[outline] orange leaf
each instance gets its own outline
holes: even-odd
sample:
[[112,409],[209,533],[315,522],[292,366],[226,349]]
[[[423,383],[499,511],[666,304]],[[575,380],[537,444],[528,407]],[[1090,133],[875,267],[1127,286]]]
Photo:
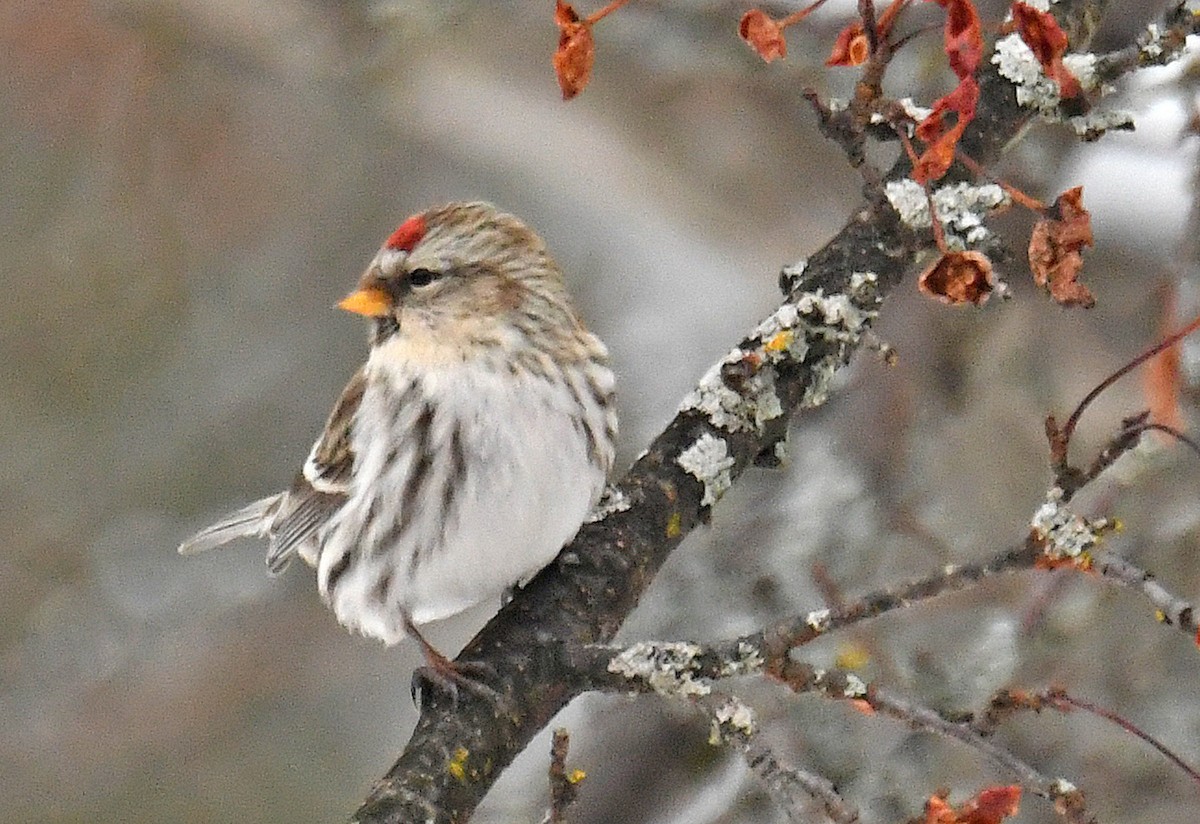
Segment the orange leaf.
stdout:
[[960,118],[952,129],[942,131],[939,137],[926,147],[913,169],[912,176],[919,183],[940,179],[952,165],[957,144],[968,122]]
[[830,55],[826,62],[826,66],[857,66],[865,62],[869,56],[869,44],[861,21],[854,21],[840,31]]
[[994,280],[991,263],[985,255],[975,251],[953,252],[946,252],[920,275],[918,282],[919,290],[945,303],[955,305],[970,302],[978,306],[987,301],[994,286]]
[[948,803],[943,795],[933,795],[927,801],[925,807],[925,824],[955,824],[956,818],[954,810]]
[[[1167,425],[1178,430],[1185,427],[1179,401],[1181,391],[1180,346],[1171,346],[1149,360],[1144,371],[1143,388],[1150,411],[1150,420],[1155,423]],[[1174,287],[1167,287],[1159,326],[1160,336],[1164,338],[1174,332],[1176,295]],[[1166,437],[1164,433],[1156,433],[1162,437]]]
[[[914,166],[913,177],[919,183],[939,179],[949,168],[953,161],[958,142],[970,121],[974,118],[979,95],[979,86],[973,77],[968,76],[961,79],[959,85],[948,94],[936,101],[932,112],[916,127],[916,135],[928,144],[925,151]],[[945,129],[945,116],[946,112],[954,112],[958,115],[955,124],[951,129]]]
[[1083,262],[1081,248],[1093,245],[1093,237],[1090,225],[1090,215],[1081,202],[1082,187],[1076,187],[1060,195],[1044,217],[1035,224],[1029,246],[1029,262],[1036,284],[1047,287],[1053,299],[1063,305],[1078,305],[1088,309],[1095,303],[1094,297],[1084,285],[1078,282]]
[[1082,89],[1077,78],[1064,66],[1062,59],[1069,45],[1068,38],[1052,15],[1021,2],[1015,2],[1012,8],[1013,20],[1021,37],[1033,52],[1047,76],[1059,83],[1060,97],[1070,99],[1082,95]]
[[595,46],[589,23],[580,19],[571,5],[560,0],[556,0],[555,22],[560,31],[559,46],[553,57],[553,63],[564,101],[573,98],[584,89],[589,81],[595,55]]
[[[826,66],[854,66],[863,64],[870,55],[869,44],[861,19],[849,24],[839,32],[837,39],[829,57],[826,62]],[[877,19],[876,26],[877,37],[881,40],[887,40],[899,13],[911,0],[892,0],[892,2]]]
[[960,79],[974,74],[982,59],[984,44],[980,19],[977,11],[970,0],[933,0],[946,9],[947,17],[944,27],[944,49],[949,59],[950,67]]
[[787,46],[779,23],[759,9],[751,9],[744,14],[739,24],[739,34],[759,55],[764,61],[769,63],[778,58],[786,58]]
[[985,788],[973,798],[954,808],[950,806],[942,794],[932,796],[926,803],[925,824],[999,824],[1005,818],[1018,813],[1022,787],[1015,785]]

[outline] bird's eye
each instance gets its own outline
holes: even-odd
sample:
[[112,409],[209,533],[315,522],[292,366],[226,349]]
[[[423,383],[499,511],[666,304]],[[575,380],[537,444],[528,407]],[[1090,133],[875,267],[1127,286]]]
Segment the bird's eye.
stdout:
[[440,273],[424,268],[418,268],[409,273],[407,280],[412,287],[422,287],[427,286],[440,278]]

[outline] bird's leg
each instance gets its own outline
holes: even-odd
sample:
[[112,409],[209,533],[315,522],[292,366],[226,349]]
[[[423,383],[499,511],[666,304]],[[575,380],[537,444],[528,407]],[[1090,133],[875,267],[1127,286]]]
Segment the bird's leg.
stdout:
[[498,692],[481,681],[480,677],[497,677],[494,668],[482,662],[453,662],[426,640],[406,613],[403,617],[406,631],[419,643],[426,664],[414,670],[411,688],[414,703],[420,706],[419,696],[423,686],[432,686],[448,694],[453,704],[457,704],[460,687],[486,700],[496,703],[503,697]]

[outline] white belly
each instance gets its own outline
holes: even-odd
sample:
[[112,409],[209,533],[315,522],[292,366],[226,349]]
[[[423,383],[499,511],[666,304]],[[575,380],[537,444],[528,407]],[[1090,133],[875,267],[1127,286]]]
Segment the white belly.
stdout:
[[[577,407],[570,391],[533,375],[501,375],[466,363],[423,373],[416,383],[402,370],[369,385],[359,408],[354,429],[355,486],[350,499],[320,536],[319,588],[343,624],[392,644],[404,637],[403,614],[420,623],[447,617],[502,592],[547,565],[574,534],[601,493],[612,454],[610,445],[600,466],[589,454],[589,442],[570,413]],[[390,429],[387,439],[367,435]]]

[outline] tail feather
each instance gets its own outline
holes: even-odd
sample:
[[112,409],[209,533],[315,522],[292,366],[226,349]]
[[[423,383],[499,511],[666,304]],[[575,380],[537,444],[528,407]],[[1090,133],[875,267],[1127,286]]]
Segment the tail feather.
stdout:
[[238,537],[264,535],[284,494],[280,493],[254,502],[239,510],[230,514],[184,541],[179,548],[180,554],[189,555],[205,551],[222,545]]

